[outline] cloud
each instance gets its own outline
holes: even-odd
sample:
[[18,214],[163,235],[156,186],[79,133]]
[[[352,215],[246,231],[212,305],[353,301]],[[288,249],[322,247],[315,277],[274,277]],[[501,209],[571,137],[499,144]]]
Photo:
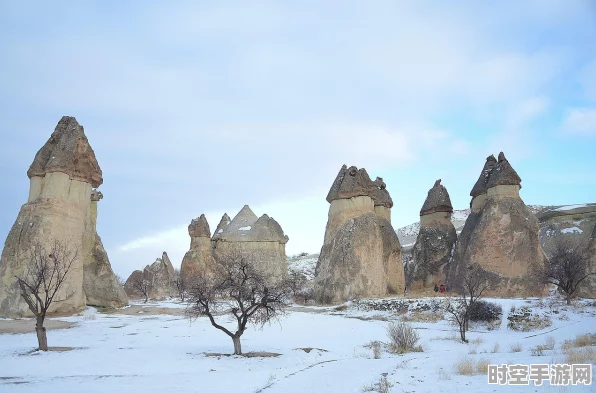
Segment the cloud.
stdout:
[[596,135],[596,108],[574,108],[569,110],[563,121],[562,127],[563,131],[570,134],[589,136]]

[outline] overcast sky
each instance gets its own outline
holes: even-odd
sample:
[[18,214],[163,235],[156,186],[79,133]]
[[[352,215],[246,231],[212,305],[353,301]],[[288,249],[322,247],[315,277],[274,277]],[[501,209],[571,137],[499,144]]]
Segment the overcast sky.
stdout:
[[392,213],[394,228],[417,221],[424,198],[436,179],[442,178],[456,209],[469,207],[469,193],[481,170],[486,156],[503,150],[523,180],[521,195],[526,203],[548,205],[596,202],[596,4],[592,1],[325,1],[275,2],[245,1],[80,1],[21,1],[0,1],[0,104],[2,116],[0,151],[0,238],[4,240],[28,194],[27,169],[63,114],[74,116],[84,127],[104,174],[103,199],[99,205],[98,229],[116,273],[124,277],[154,261],[165,249],[178,267],[191,242],[186,229],[191,219],[205,212],[213,232],[224,211],[233,216],[247,203],[258,216],[266,213],[277,219],[290,239],[286,253],[318,252],[322,244],[328,209],[325,197],[342,163],[366,168],[371,177],[383,176],[395,204]]

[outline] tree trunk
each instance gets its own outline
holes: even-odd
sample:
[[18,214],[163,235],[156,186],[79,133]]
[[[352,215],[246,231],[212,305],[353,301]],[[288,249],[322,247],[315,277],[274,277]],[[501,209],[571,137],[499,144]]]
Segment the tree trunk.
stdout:
[[39,317],[37,319],[36,326],[36,330],[38,341],[38,349],[43,351],[47,351],[48,349],[47,340],[46,329],[43,325],[43,319]]
[[466,336],[465,322],[464,321],[461,325],[460,323],[460,337],[462,341],[463,342],[467,343]]
[[242,351],[241,347],[240,336],[233,336],[232,339],[233,339],[234,349],[234,354],[237,355],[242,355]]
[[567,305],[570,305],[571,303],[571,296],[572,295],[568,294],[567,293],[566,300]]

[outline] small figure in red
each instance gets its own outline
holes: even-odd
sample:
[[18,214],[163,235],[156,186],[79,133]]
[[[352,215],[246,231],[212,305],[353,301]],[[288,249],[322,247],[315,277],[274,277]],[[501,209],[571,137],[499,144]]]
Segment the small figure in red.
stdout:
[[440,286],[439,290],[442,294],[443,293],[445,292],[445,288],[444,284],[441,283]]

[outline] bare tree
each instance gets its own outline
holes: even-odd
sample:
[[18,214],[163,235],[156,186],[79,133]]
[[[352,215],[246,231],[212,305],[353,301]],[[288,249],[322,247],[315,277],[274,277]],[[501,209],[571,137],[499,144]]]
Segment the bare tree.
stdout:
[[466,335],[469,325],[471,311],[475,305],[481,298],[484,292],[492,286],[496,281],[496,277],[477,264],[473,264],[466,268],[456,276],[453,290],[457,291],[459,295],[458,299],[448,298],[446,306],[444,308],[447,313],[451,316],[451,320],[459,327],[460,337],[462,341],[467,343]]
[[[240,338],[247,328],[248,323],[264,326],[263,325],[276,319],[280,316],[287,305],[290,292],[286,283],[284,282],[278,284],[270,282],[270,276],[256,267],[254,255],[245,255],[237,253],[219,257],[215,274],[211,277],[204,274],[196,278],[192,287],[188,289],[188,315],[192,317],[207,316],[213,327],[220,330],[232,338],[235,355],[242,355]],[[223,315],[232,315],[236,321],[236,331],[230,330],[217,322],[216,317]]]
[[[48,351],[46,329],[43,325],[49,308],[54,303],[63,301],[72,296],[73,292],[64,285],[68,275],[71,271],[74,263],[78,256],[78,252],[71,249],[65,244],[55,240],[48,250],[38,243],[32,249],[31,258],[27,265],[25,275],[15,277],[20,288],[21,295],[36,319],[36,329],[39,350]],[[65,288],[64,295],[61,299],[56,298],[60,288]]]
[[314,294],[312,286],[309,283],[306,275],[302,272],[294,269],[290,269],[287,276],[286,280],[288,288],[294,300],[295,301],[300,299],[304,305],[311,299],[312,299]]
[[149,296],[153,286],[151,281],[145,277],[144,278],[144,274],[141,274],[134,278],[133,284],[133,288],[140,292],[141,294],[144,298],[144,303],[147,303]]
[[186,296],[187,292],[186,288],[186,284],[182,278],[181,272],[180,269],[175,269],[175,276],[174,283],[176,287],[179,297],[182,302],[185,301]]
[[557,241],[548,262],[545,266],[539,266],[535,267],[536,276],[541,283],[546,284],[554,284],[561,293],[565,294],[567,304],[571,304],[571,300],[575,295],[578,289],[584,281],[589,277],[596,274],[591,267],[587,250],[576,242],[566,239]]

